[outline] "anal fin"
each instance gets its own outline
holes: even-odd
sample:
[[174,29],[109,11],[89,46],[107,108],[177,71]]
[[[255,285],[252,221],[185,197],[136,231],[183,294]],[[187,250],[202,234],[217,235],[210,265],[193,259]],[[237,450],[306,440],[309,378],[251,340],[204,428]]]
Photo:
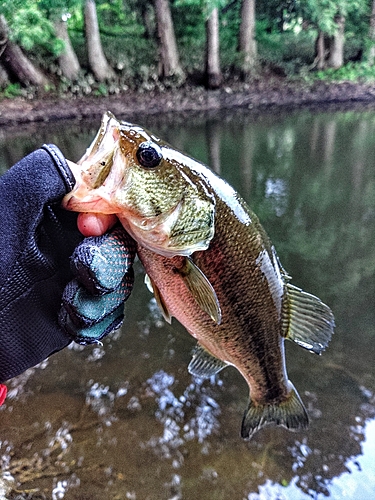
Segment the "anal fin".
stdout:
[[193,352],[193,356],[188,366],[188,371],[193,375],[202,378],[209,378],[214,375],[215,375],[228,365],[227,363],[217,358],[210,353],[205,349],[198,343]]
[[259,430],[265,426],[273,424],[284,427],[290,430],[295,431],[306,429],[309,424],[309,418],[304,405],[292,383],[289,381],[290,392],[288,398],[284,401],[280,403],[268,404],[261,405],[254,402],[250,399],[249,405],[244,414],[241,431],[241,437],[248,440]]
[[149,276],[147,273],[145,276],[145,283],[150,292],[154,294],[155,299],[160,309],[165,320],[170,324],[172,319],[168,309],[163,299],[157,286],[156,285]]
[[221,322],[221,310],[217,296],[210,282],[204,274],[193,261],[192,259],[187,257],[185,260],[185,265],[178,270],[186,285],[201,309],[209,315],[215,323],[220,324]]
[[299,345],[319,355],[327,346],[332,336],[335,325],[334,317],[330,308],[315,296],[305,292],[289,283],[286,283],[287,295],[283,305],[283,326],[286,338],[295,342]]

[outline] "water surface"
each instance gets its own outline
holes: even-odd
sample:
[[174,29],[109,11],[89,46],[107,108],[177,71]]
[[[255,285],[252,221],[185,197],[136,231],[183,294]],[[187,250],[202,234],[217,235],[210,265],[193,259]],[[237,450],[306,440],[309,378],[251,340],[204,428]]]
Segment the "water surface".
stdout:
[[[307,432],[291,433],[281,428],[267,428],[245,443],[239,436],[242,415],[247,403],[247,385],[235,369],[229,368],[207,382],[188,375],[187,368],[195,342],[175,320],[170,326],[164,322],[150,293],[143,284],[143,268],[136,264],[136,287],[127,304],[124,328],[105,341],[103,347],[82,347],[75,344],[10,382],[10,395],[0,411],[0,447],[3,473],[8,480],[15,478],[13,498],[192,500],[324,499],[373,499],[375,495],[375,383],[374,362],[375,340],[375,112],[316,113],[300,112],[256,115],[242,112],[210,117],[118,117],[139,122],[184,151],[210,165],[242,194],[261,220],[276,247],[284,267],[293,278],[293,283],[316,295],[331,306],[336,316],[336,333],[327,351],[320,358],[292,344],[287,345],[287,371],[308,409],[312,424]],[[100,123],[62,123],[0,131],[0,172],[44,142],[56,142],[68,159],[77,160],[93,138]]]

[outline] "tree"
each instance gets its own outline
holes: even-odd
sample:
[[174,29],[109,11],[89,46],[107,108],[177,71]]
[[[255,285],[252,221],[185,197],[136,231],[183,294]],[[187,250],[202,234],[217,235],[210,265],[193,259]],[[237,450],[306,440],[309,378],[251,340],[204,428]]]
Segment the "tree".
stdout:
[[75,80],[78,76],[80,69],[80,65],[78,59],[71,43],[70,38],[68,33],[67,24],[68,19],[67,16],[61,17],[55,21],[55,31],[57,36],[64,41],[64,48],[58,58],[60,68],[63,76],[70,80]]
[[154,5],[157,25],[157,29],[159,53],[159,68],[158,73],[160,78],[178,77],[176,78],[181,81],[185,78],[184,72],[180,64],[179,56],[170,7],[168,0],[154,0]]
[[344,34],[345,22],[345,17],[339,15],[335,17],[336,29],[331,36],[319,28],[315,45],[316,49],[316,53],[315,64],[318,70],[321,70],[327,68],[332,68],[337,69],[343,66],[344,62],[344,46],[345,38]]
[[82,9],[82,0],[38,0],[38,6],[45,16],[52,24],[54,28],[54,34],[57,39],[62,41],[61,49],[56,53],[60,69],[63,76],[70,80],[73,80],[77,78],[81,68],[76,54],[72,45],[68,31],[68,24],[69,20],[72,16],[72,14]]
[[334,34],[330,37],[329,42],[327,65],[329,67],[337,69],[343,66],[344,62],[344,45],[345,37],[344,33],[345,25],[345,16],[338,14],[335,19],[336,28]]
[[325,65],[326,57],[326,36],[322,30],[318,30],[318,35],[315,44],[315,53],[316,55],[314,63],[315,63],[317,69],[320,70],[324,69]]
[[369,37],[370,45],[367,56],[367,61],[369,65],[374,65],[375,61],[375,0],[372,0],[372,4],[370,20],[369,31]]
[[329,67],[337,69],[342,66],[344,62],[345,26],[346,18],[352,11],[364,12],[365,7],[364,3],[359,0],[304,0],[301,2],[303,17],[311,23],[318,29],[318,33],[316,41],[316,54],[315,63],[318,69],[323,69]]
[[100,36],[97,14],[96,5],[94,0],[85,0],[84,11],[86,44],[89,64],[94,75],[98,81],[103,81],[111,79],[115,76],[114,72],[107,61],[102,46]]
[[43,86],[47,85],[49,81],[39,68],[37,68],[23,52],[19,46],[9,38],[9,29],[8,24],[4,16],[0,14],[0,38],[2,47],[0,55],[0,61],[9,75],[25,86],[30,85],[39,86]]
[[205,129],[206,135],[206,140],[208,149],[208,153],[209,159],[208,164],[212,170],[219,174],[220,174],[221,170],[221,135],[222,125],[219,121],[215,120],[207,120]]
[[[0,61],[0,88],[2,88],[6,87],[9,83],[9,78],[7,73],[4,67]],[[1,42],[0,44],[0,53],[2,49],[2,47]],[[1,60],[1,55],[0,58]]]
[[255,0],[242,0],[241,9],[241,17],[239,37],[238,50],[241,59],[240,66],[242,74],[245,79],[254,71],[257,59],[257,49],[255,37],[255,22],[256,18],[255,13]]
[[219,16],[218,7],[214,7],[206,20],[206,56],[205,79],[207,88],[212,89],[216,89],[221,86],[222,79],[222,75],[220,67],[219,34]]

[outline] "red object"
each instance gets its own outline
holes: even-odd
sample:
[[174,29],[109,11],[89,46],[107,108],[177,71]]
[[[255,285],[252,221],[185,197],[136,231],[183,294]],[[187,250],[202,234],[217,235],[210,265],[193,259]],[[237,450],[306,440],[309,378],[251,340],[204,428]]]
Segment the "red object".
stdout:
[[6,398],[7,392],[7,387],[5,385],[1,384],[0,385],[0,407],[3,404]]

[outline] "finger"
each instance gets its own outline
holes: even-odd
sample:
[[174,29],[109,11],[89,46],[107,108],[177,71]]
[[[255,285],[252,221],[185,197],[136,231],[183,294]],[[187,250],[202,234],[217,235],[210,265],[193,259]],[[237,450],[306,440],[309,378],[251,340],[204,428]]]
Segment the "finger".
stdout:
[[118,288],[112,292],[101,296],[92,296],[85,288],[81,286],[77,280],[72,280],[65,288],[62,299],[62,306],[68,314],[70,318],[77,327],[83,328],[90,327],[112,314],[120,306],[126,301],[130,294],[133,284],[133,273],[126,275]]
[[116,224],[117,220],[116,215],[112,214],[86,213],[79,213],[77,221],[78,228],[81,233],[86,237],[91,236],[99,236],[105,233]]
[[75,324],[70,317],[67,311],[62,307],[59,317],[60,325],[67,334],[76,342],[83,345],[99,343],[105,336],[119,328],[122,324],[124,316],[123,311],[123,305],[121,305],[101,321],[89,327],[80,327]]
[[101,236],[86,238],[76,247],[71,258],[71,269],[79,281],[94,295],[101,295],[110,292],[119,286],[124,276],[130,272],[135,256],[135,242],[120,225],[111,232]]

